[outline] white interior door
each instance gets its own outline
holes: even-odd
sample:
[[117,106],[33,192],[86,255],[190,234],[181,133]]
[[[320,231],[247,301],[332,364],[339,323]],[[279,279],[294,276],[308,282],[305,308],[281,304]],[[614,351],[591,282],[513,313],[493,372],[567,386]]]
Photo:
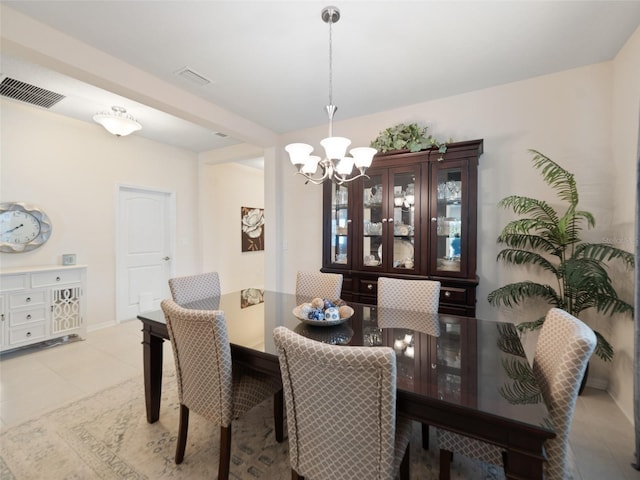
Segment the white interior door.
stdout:
[[120,187],[118,192],[117,259],[117,314],[119,322],[136,317],[139,312],[158,309],[161,299],[169,297],[168,280],[172,273],[173,239],[175,234],[173,208],[174,197],[171,193],[130,187]]

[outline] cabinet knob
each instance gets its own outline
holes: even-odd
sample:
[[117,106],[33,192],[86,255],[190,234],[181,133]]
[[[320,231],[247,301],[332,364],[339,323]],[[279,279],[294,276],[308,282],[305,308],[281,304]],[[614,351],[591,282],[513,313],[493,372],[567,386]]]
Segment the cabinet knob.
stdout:
[[436,223],[437,222],[437,218],[436,217],[432,217],[431,220],[432,223]]
[[349,224],[353,222],[352,221],[351,219],[347,219],[347,223]]
[[451,292],[449,291],[445,291],[444,294],[445,297],[449,297],[451,296]]
[[386,218],[382,218],[381,222],[384,223],[388,222],[387,221],[387,219]]
[[26,303],[29,303],[31,301],[31,297],[27,297],[25,300]]
[[58,282],[62,279],[59,277],[60,276],[56,277],[56,281]]
[[32,318],[31,314],[28,314],[26,317],[27,320],[30,320]]
[[432,369],[436,369],[437,368],[437,364],[436,363],[432,363],[431,366]]
[[367,287],[368,290],[373,290],[373,284],[368,284]]
[[393,218],[389,218],[388,221],[389,223],[393,223],[394,221],[394,219]]
[[31,332],[27,332],[26,335],[26,337],[30,337],[32,335]]
[[164,261],[169,261],[170,259],[170,257],[168,256],[166,256],[164,257],[163,258]]

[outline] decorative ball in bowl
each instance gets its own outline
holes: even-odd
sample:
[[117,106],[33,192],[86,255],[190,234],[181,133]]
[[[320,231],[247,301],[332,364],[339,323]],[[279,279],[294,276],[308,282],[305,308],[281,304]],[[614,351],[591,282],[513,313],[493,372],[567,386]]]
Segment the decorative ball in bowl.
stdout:
[[299,320],[307,324],[317,326],[329,326],[342,324],[348,320],[353,314],[355,310],[347,305],[343,305],[339,306],[337,303],[327,299],[318,298],[313,299],[310,303],[304,303],[294,308],[293,313]]

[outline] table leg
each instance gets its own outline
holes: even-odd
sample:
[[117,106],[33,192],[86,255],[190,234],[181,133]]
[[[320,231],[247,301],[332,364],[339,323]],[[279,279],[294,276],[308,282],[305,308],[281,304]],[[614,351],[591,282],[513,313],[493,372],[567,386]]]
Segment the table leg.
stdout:
[[507,459],[508,467],[506,474],[507,479],[511,480],[534,479],[543,479],[543,467],[546,460],[544,454],[536,455],[531,452],[508,450],[506,455]]
[[162,383],[163,357],[163,339],[152,334],[148,325],[143,325],[143,353],[144,379],[146,414],[148,423],[155,423],[159,418]]

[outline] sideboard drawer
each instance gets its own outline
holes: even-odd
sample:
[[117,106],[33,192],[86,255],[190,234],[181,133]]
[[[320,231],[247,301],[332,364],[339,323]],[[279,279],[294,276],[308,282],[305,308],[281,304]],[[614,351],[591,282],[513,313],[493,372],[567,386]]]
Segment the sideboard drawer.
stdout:
[[31,292],[16,294],[10,296],[9,302],[10,308],[24,307],[34,305],[40,305],[45,303],[45,291],[31,291]]
[[9,345],[13,346],[25,343],[32,343],[37,340],[46,338],[46,330],[44,322],[41,323],[9,330]]
[[453,302],[458,303],[466,304],[467,300],[467,289],[463,288],[450,287],[442,286],[440,292],[440,302],[449,303]]
[[78,269],[72,270],[56,271],[56,270],[37,273],[32,274],[32,287],[34,288],[67,284],[72,283],[80,283],[82,276],[82,271]]
[[3,275],[0,280],[0,292],[8,292],[26,289],[27,285],[28,276],[25,274],[16,274],[14,275]]
[[20,310],[14,310],[9,312],[9,326],[11,327],[18,326],[30,323],[39,322],[44,322],[46,318],[46,307],[39,307],[37,308],[26,309]]

